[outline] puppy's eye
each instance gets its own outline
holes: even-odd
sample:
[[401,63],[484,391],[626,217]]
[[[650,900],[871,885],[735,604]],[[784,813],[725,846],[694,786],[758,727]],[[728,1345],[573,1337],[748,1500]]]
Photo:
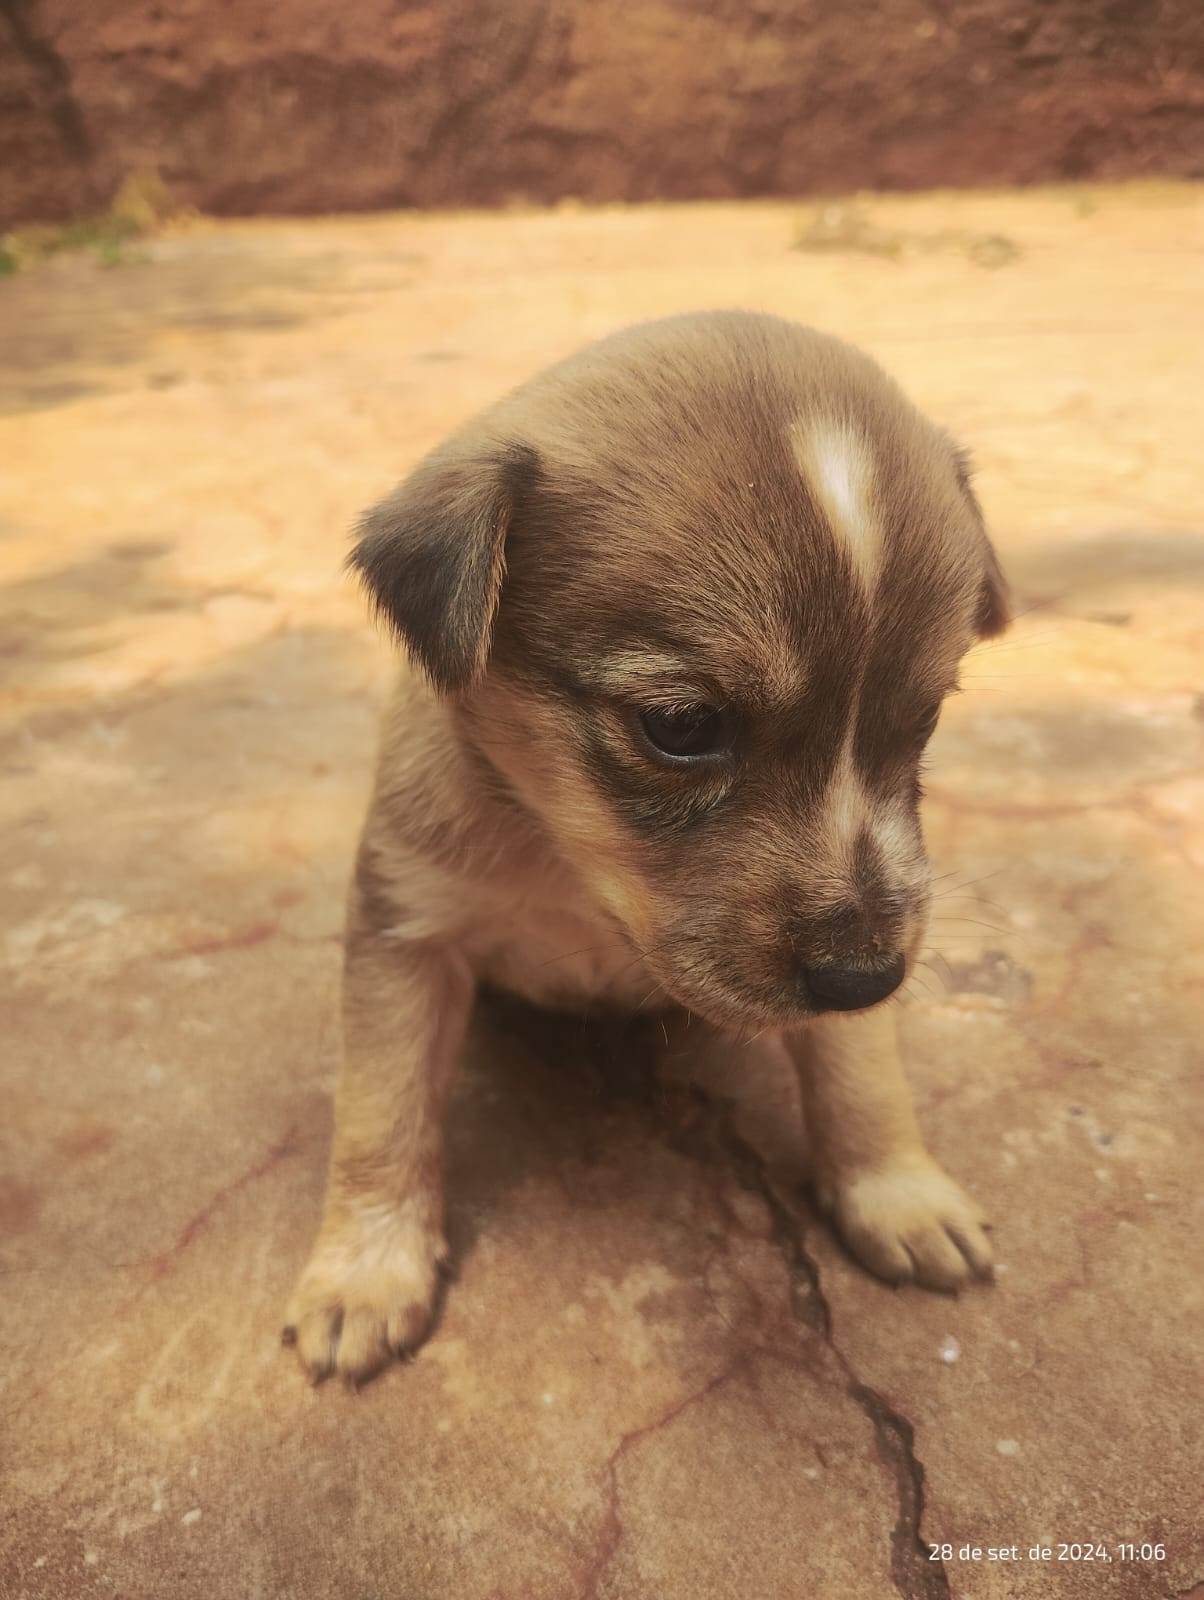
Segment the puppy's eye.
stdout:
[[940,701],[937,701],[925,709],[915,724],[914,735],[916,746],[919,750],[927,745],[935,730],[940,716],[942,706]]
[[722,709],[707,703],[669,707],[646,708],[639,713],[639,724],[645,737],[659,755],[677,762],[687,762],[724,754],[730,748],[731,732],[726,715]]

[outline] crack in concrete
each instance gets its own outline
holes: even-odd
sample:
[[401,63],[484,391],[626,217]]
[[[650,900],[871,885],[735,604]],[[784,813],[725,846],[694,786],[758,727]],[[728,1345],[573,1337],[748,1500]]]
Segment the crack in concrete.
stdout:
[[[837,1366],[848,1396],[870,1423],[880,1460],[894,1479],[898,1512],[891,1535],[890,1568],[892,1583],[903,1600],[952,1600],[946,1568],[921,1533],[925,1504],[925,1470],[915,1451],[915,1429],[910,1420],[861,1377],[835,1340],[831,1308],[823,1289],[818,1263],[808,1251],[798,1219],[776,1189],[761,1154],[735,1129],[735,1103],[694,1085],[666,1084],[653,1073],[642,1078],[622,1060],[604,1078],[612,1094],[641,1101],[662,1138],[674,1149],[702,1165],[712,1165],[717,1151],[744,1190],[760,1198],[770,1215],[771,1240],[785,1261],[791,1282],[791,1315],[819,1338]],[[586,1567],[581,1600],[592,1600],[622,1537],[617,1474],[620,1459],[634,1446],[731,1379],[758,1354],[780,1354],[756,1347],[743,1349],[734,1361],[659,1418],[624,1435],[606,1462],[609,1484],[607,1506],[593,1556]],[[673,1120],[669,1110],[675,1096],[686,1098],[700,1115],[687,1126]]]
[[1000,820],[1026,821],[1035,819],[1052,820],[1081,815],[1122,814],[1159,833],[1170,846],[1180,848],[1185,821],[1158,813],[1151,796],[1167,785],[1200,778],[1201,768],[1187,767],[1133,784],[1124,793],[1087,800],[1056,802],[1018,802],[986,799],[977,800],[933,784],[926,785],[926,802],[939,806],[955,816],[989,817]]
[[[44,973],[54,977],[69,969],[76,978],[82,973],[101,981],[124,975],[146,965],[167,964],[191,958],[221,955],[233,951],[241,951],[274,941],[299,949],[343,945],[342,930],[310,935],[294,933],[282,928],[278,921],[258,921],[224,932],[199,937],[192,941],[166,947],[145,949],[134,955],[116,959],[87,955],[89,940],[85,938],[63,941],[36,952],[36,963],[28,958],[0,964],[31,982]],[[135,913],[129,920],[134,927],[140,913]]]
[[871,1423],[880,1457],[895,1480],[899,1512],[891,1537],[891,1577],[903,1600],[947,1600],[951,1593],[946,1570],[920,1532],[925,1501],[925,1467],[915,1453],[913,1424],[877,1391],[863,1381],[836,1342],[830,1305],[823,1289],[818,1264],[806,1248],[805,1239],[794,1216],[778,1194],[757,1151],[733,1127],[731,1103],[717,1107],[698,1091],[717,1118],[717,1132],[740,1183],[764,1201],[772,1217],[774,1241],[787,1261],[794,1287],[792,1306],[795,1316],[824,1340],[845,1379],[848,1394]]
[[[914,1450],[914,1426],[870,1386],[850,1380],[849,1393],[873,1424],[879,1455],[895,1478],[900,1512],[891,1536],[891,1576],[897,1591],[908,1600],[948,1600],[951,1591],[945,1566],[920,1532],[924,1508],[925,1471]],[[842,1365],[847,1367],[844,1358],[837,1353]]]
[[[818,1264],[807,1250],[800,1224],[775,1187],[759,1152],[735,1130],[733,1102],[717,1099],[695,1085],[682,1089],[710,1124],[713,1139],[742,1187],[762,1200],[771,1216],[771,1239],[783,1257],[790,1273],[792,1316],[822,1340],[843,1376],[847,1393],[871,1425],[878,1453],[896,1485],[897,1517],[891,1536],[890,1568],[892,1581],[902,1600],[950,1600],[951,1589],[945,1568],[921,1533],[925,1504],[925,1471],[915,1451],[914,1424],[873,1387],[864,1382],[835,1340],[831,1308],[824,1292]],[[661,1097],[654,1092],[645,1099],[669,1144],[696,1160],[707,1160],[698,1138],[667,1122]],[[621,1527],[608,1519],[603,1528],[605,1560],[590,1570],[597,1571],[587,1597],[596,1593],[597,1579],[616,1547]],[[655,1424],[625,1437],[611,1459],[611,1471],[620,1453],[634,1440],[655,1429]],[[716,1380],[692,1400],[709,1393]]]
[[[291,1124],[283,1137],[248,1168],[213,1192],[207,1202],[185,1222],[170,1245],[155,1255],[106,1264],[106,1270],[147,1270],[146,1279],[116,1308],[115,1320],[118,1325],[150,1289],[170,1271],[178,1259],[208,1226],[215,1212],[231,1197],[261,1179],[281,1161],[296,1152],[300,1147],[296,1140],[296,1126]],[[52,1370],[26,1390],[26,1401],[35,1405],[57,1386],[60,1375],[71,1365],[70,1361],[61,1367]]]
[[605,1468],[608,1478],[607,1504],[595,1550],[583,1574],[581,1600],[595,1600],[599,1584],[617,1549],[622,1536],[623,1526],[619,1508],[618,1464],[621,1458],[630,1448],[667,1426],[692,1406],[704,1400],[748,1366],[753,1352],[745,1351],[698,1389],[686,1395],[653,1421],[625,1433],[607,1459]]
[[147,1280],[136,1293],[135,1299],[168,1272],[179,1258],[208,1226],[214,1214],[227,1200],[263,1177],[282,1160],[293,1154],[299,1147],[296,1141],[296,1126],[292,1125],[278,1142],[246,1170],[216,1190],[205,1204],[186,1221],[171,1244],[154,1255],[115,1264],[124,1270],[148,1270]]

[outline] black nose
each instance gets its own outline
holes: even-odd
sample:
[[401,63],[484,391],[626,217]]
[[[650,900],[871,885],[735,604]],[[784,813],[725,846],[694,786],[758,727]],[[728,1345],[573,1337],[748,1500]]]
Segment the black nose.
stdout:
[[886,998],[898,987],[903,978],[905,967],[904,957],[900,954],[887,964],[870,967],[835,966],[811,966],[803,969],[803,976],[811,997],[821,1009],[854,1010],[870,1006]]

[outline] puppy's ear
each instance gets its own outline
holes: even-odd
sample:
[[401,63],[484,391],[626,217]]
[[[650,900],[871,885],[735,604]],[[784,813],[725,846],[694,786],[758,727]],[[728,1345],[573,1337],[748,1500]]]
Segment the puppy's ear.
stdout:
[[458,440],[430,454],[393,493],[362,516],[348,565],[359,574],[375,606],[440,691],[451,694],[475,684],[485,669],[505,568],[505,543],[523,491],[538,476],[539,462],[534,450],[522,445],[475,447]]
[[984,568],[977,610],[975,616],[975,628],[979,639],[995,637],[1008,626],[1011,616],[1008,586],[986,528],[981,506],[972,485],[972,463],[969,452],[954,444],[955,468],[959,485],[981,533]]
[[984,542],[985,567],[975,624],[979,638],[986,639],[995,637],[1007,628],[1011,620],[1011,608],[1008,586],[992,544],[987,538]]

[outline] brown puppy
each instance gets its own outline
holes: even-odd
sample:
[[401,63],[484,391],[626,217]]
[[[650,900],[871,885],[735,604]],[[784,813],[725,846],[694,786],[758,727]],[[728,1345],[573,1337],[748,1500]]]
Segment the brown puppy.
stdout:
[[990,1269],[978,1208],[925,1152],[897,1056],[888,997],[905,976],[921,942],[930,892],[918,814],[920,757],[968,645],[1006,622],[1004,586],[958,451],[865,356],[834,340],[770,316],[724,313],[680,317],[624,331],[540,375],[453,436],[363,520],[352,562],[426,678],[404,673],[386,724],[376,790],[359,852],[346,940],[345,1046],[325,1220],[289,1311],[290,1330],[309,1374],[362,1378],[425,1335],[442,1258],[441,1131],[447,1092],[478,980],[554,1005],[603,1000],[635,1009],[652,994],[722,1030],[778,1029],[800,1072],[821,1197],[853,1252],[881,1276],[949,1289]]

